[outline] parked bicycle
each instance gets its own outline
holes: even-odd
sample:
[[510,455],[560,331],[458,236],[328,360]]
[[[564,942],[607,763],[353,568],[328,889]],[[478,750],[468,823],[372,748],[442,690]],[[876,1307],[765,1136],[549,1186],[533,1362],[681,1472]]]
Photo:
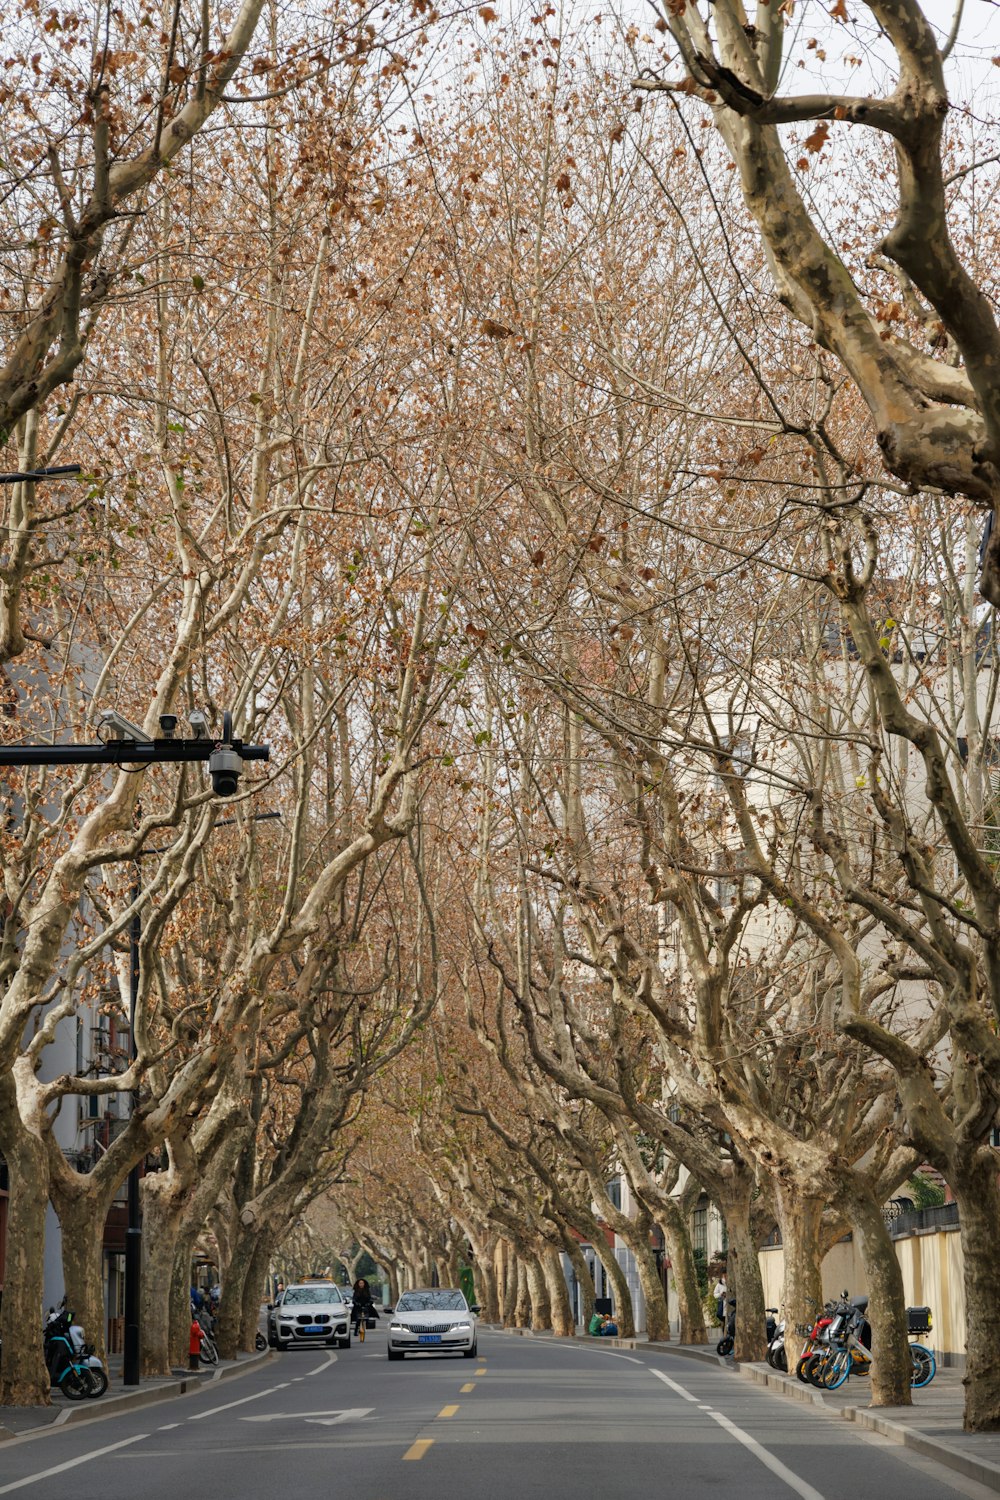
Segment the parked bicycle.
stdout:
[[[871,1327],[866,1315],[869,1302],[867,1295],[850,1298],[846,1290],[840,1300],[835,1304],[824,1347],[814,1350],[804,1362],[804,1377],[818,1389],[837,1390],[852,1375],[869,1375],[871,1368]],[[934,1352],[922,1344],[911,1342],[911,1388],[920,1388],[930,1383],[936,1372]],[[917,1334],[931,1332],[932,1320],[930,1307],[907,1308],[908,1334],[911,1339]]]
[[378,1313],[373,1304],[369,1303],[363,1309],[364,1316],[358,1316],[354,1323],[354,1333],[361,1343],[365,1342],[366,1330],[375,1329]]
[[[805,1340],[796,1363],[796,1377],[804,1383],[809,1383],[808,1369],[812,1358],[827,1345],[830,1327],[834,1319],[836,1304],[828,1301],[817,1313],[810,1324],[796,1324],[795,1332]],[[782,1349],[782,1363],[776,1367],[784,1369],[785,1365]]]
[[200,1362],[208,1366],[216,1366],[219,1361],[218,1350],[214,1340],[215,1320],[205,1307],[197,1308],[192,1300],[192,1319],[198,1323],[201,1330],[201,1340],[199,1354]]

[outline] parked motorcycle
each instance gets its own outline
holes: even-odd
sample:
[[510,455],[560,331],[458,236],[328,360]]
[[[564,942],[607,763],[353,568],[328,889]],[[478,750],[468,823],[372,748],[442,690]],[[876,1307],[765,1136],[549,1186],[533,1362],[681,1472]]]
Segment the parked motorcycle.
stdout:
[[69,1335],[78,1359],[84,1364],[89,1374],[92,1388],[87,1393],[90,1398],[98,1398],[107,1392],[109,1383],[107,1374],[103,1364],[94,1351],[94,1346],[86,1342],[83,1328],[78,1324],[70,1322]]
[[[729,1309],[723,1337],[717,1342],[716,1351],[720,1356],[725,1357],[732,1353],[735,1341],[736,1298],[729,1298],[727,1305]],[[766,1336],[769,1346],[774,1339],[777,1327],[776,1319],[777,1309],[768,1307],[765,1311],[766,1317]]]
[[73,1322],[72,1313],[63,1306],[60,1310],[50,1309],[44,1332],[44,1349],[46,1365],[52,1386],[64,1392],[68,1399],[77,1400],[103,1395],[108,1386],[106,1373],[90,1347],[85,1344],[82,1328]]

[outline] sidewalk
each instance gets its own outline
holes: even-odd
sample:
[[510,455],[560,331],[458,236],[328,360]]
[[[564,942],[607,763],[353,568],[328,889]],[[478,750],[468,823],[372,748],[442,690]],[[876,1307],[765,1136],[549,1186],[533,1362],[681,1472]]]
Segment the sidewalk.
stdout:
[[139,1386],[126,1388],[122,1384],[122,1356],[111,1356],[108,1362],[109,1388],[105,1397],[71,1402],[59,1392],[53,1392],[50,1407],[0,1407],[0,1441],[44,1431],[54,1426],[109,1418],[128,1410],[171,1398],[200,1389],[208,1384],[241,1375],[259,1366],[272,1357],[270,1350],[241,1355],[230,1361],[221,1361],[217,1367],[202,1366],[199,1371],[176,1370],[170,1378],[144,1379]]
[[646,1344],[650,1347],[710,1362],[777,1391],[788,1398],[811,1403],[844,1420],[848,1420],[916,1450],[1000,1493],[1000,1434],[965,1433],[962,1427],[964,1394],[960,1372],[940,1366],[929,1387],[912,1391],[912,1407],[869,1408],[866,1377],[852,1377],[836,1392],[819,1391],[795,1378],[776,1372],[764,1363],[738,1365],[730,1358],[720,1358],[711,1347],[662,1344]]

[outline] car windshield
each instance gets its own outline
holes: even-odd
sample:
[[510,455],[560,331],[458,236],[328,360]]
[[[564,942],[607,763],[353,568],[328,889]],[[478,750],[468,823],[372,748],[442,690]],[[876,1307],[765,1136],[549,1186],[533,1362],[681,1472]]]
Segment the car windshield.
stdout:
[[455,1310],[465,1311],[467,1306],[463,1295],[459,1290],[435,1289],[423,1291],[413,1291],[403,1294],[397,1305],[396,1312],[436,1311]]
[[337,1287],[317,1285],[311,1286],[291,1287],[285,1291],[282,1305],[324,1304],[342,1300]]

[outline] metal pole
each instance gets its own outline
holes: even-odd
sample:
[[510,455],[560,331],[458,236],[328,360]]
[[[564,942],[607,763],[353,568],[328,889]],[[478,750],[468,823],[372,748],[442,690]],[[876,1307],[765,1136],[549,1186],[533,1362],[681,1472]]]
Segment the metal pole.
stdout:
[[[129,1172],[127,1189],[128,1221],[125,1244],[125,1286],[124,1385],[129,1386],[140,1384],[141,1325],[140,1296],[142,1237],[139,1208],[139,1164],[135,1163]],[[130,1052],[133,1063],[137,1057],[136,1018],[140,973],[140,958],[141,918],[137,908],[130,923]],[[140,865],[135,862],[132,889],[132,902],[137,904],[140,894]],[[132,1100],[133,1113],[138,1106],[138,1093],[133,1091]]]

